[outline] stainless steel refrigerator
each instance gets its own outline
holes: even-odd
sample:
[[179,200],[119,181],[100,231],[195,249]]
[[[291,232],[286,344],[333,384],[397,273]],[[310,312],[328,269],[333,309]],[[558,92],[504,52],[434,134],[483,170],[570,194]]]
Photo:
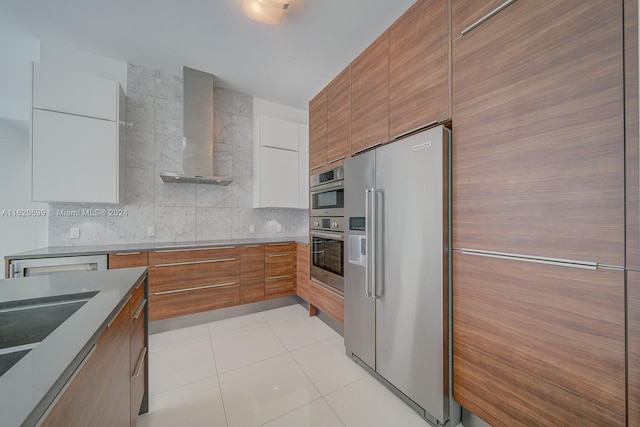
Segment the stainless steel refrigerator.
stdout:
[[364,367],[433,425],[458,425],[461,411],[451,397],[450,301],[449,248],[449,163],[450,131],[442,125],[346,160],[344,164],[346,241],[344,276],[345,282],[345,312],[344,335],[347,354]]

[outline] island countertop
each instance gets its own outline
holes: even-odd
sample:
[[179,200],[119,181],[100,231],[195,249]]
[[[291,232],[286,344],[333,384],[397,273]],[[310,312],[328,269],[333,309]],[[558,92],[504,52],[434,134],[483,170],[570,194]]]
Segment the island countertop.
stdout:
[[91,349],[108,324],[126,304],[133,289],[145,281],[147,274],[146,267],[101,271],[71,272],[54,275],[0,280],[0,305],[12,302],[81,293],[96,293],[88,301],[0,377],[0,409],[1,425],[6,426],[35,425]]

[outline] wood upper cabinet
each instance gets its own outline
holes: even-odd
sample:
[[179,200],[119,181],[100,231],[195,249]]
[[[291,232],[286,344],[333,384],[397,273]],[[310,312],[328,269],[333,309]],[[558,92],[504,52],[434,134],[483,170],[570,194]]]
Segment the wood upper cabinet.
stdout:
[[622,3],[617,1],[591,2],[574,0],[559,2],[517,1],[453,44],[453,247],[593,262],[614,266],[624,266],[624,123]]
[[327,87],[327,162],[330,163],[346,158],[350,155],[351,119],[351,67],[350,65],[331,81]]
[[486,0],[481,2],[472,0],[451,0],[452,14],[452,36],[453,40],[461,36],[462,32],[467,28],[474,24],[479,22],[482,18],[487,16],[493,11],[502,6],[507,6],[515,0]]
[[353,61],[351,67],[351,155],[363,150],[389,141],[389,31],[386,31]]
[[296,261],[297,269],[297,295],[305,301],[309,302],[309,293],[310,271],[310,246],[298,244],[297,247],[297,257]]
[[608,269],[591,270],[469,255],[455,252],[453,261],[455,266],[453,280],[454,400],[495,427],[544,425],[549,426],[625,426],[625,366],[624,271]]
[[254,246],[245,246],[240,249],[240,286],[241,290],[240,299],[240,303],[243,304],[265,300],[265,247],[262,245],[256,245]]
[[327,164],[327,89],[325,88],[309,102],[309,171],[323,166]]
[[449,39],[448,0],[422,0],[415,3],[390,27],[389,34],[389,134],[392,138],[434,121],[443,121],[450,118],[449,86],[449,54],[450,46]]
[[639,129],[638,70],[638,0],[624,0],[625,30],[624,40],[625,46],[625,134],[626,186],[626,267],[631,270],[640,271],[640,169]]
[[130,354],[129,303],[127,303],[98,339],[97,343],[85,358],[76,372],[49,413],[45,416],[40,426],[94,426],[99,427],[130,426]]

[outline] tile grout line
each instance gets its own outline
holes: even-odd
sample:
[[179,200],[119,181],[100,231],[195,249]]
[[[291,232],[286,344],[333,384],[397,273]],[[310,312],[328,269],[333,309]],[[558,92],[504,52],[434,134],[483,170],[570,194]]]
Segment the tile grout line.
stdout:
[[220,374],[218,371],[218,366],[216,360],[215,351],[213,345],[213,339],[211,335],[211,330],[208,323],[207,328],[209,335],[209,340],[210,346],[212,353],[216,372],[217,376],[218,387],[220,394],[221,401],[225,418],[225,422],[227,427],[229,425],[226,408],[224,400],[224,396],[222,391],[220,379]]

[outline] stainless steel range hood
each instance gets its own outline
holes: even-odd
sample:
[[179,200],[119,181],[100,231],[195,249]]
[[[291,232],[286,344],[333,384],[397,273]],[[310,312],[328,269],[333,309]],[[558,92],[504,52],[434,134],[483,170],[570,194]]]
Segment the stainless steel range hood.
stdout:
[[214,90],[213,75],[183,66],[184,94],[184,101],[183,105],[184,119],[183,142],[183,171],[177,172],[160,172],[160,176],[164,182],[177,183],[195,183],[221,185],[226,186],[232,182],[233,177],[215,175],[213,170],[214,164],[213,158],[214,152],[213,125],[213,94]]

